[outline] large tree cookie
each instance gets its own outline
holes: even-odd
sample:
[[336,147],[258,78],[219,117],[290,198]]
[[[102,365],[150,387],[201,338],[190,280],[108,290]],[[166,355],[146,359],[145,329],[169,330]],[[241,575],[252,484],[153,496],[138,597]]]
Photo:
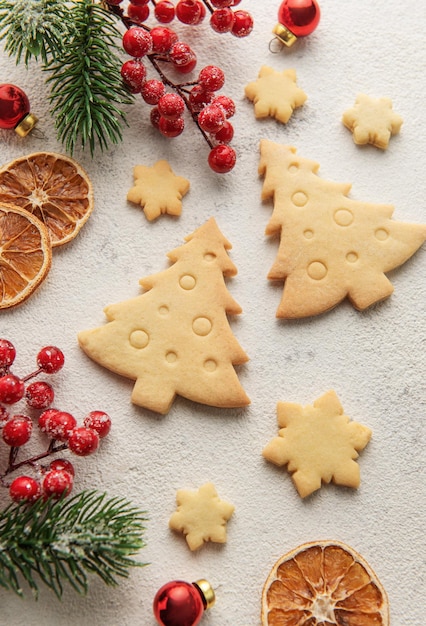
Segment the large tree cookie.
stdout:
[[245,87],[245,96],[254,103],[254,112],[257,119],[265,118],[269,116],[274,118],[282,123],[287,123],[292,115],[294,109],[303,105],[307,98],[305,92],[296,85],[296,70],[290,69],[279,72],[267,66],[263,66],[260,70],[257,80],[250,83]]
[[222,234],[213,217],[185,239],[186,244],[167,254],[173,265],[164,271],[141,280],[145,293],[137,297],[105,308],[108,323],[101,327],[80,332],[78,338],[81,347],[93,360],[114,372],[136,381],[132,395],[132,403],[160,413],[168,413],[176,394],[197,402],[221,408],[244,407],[251,402],[242,388],[233,365],[245,363],[248,358],[231,331],[227,316],[241,313],[241,308],[231,296],[224,281],[224,276],[232,276],[238,273],[227,252],[232,246]]
[[233,505],[220,499],[213,484],[207,483],[196,491],[184,490],[178,490],[176,495],[177,509],[169,521],[170,528],[184,534],[188,545],[191,550],[198,550],[206,541],[225,543],[227,539],[226,530],[226,524],[235,510]]
[[181,214],[182,206],[182,198],[188,191],[190,187],[189,180],[175,174],[169,164],[166,160],[159,160],[151,167],[140,165],[135,166],[133,171],[134,179],[134,185],[129,191],[127,195],[128,201],[141,205],[148,220],[151,221],[157,218],[162,214],[166,214],[177,216]]
[[264,177],[262,200],[273,199],[274,209],[266,230],[267,235],[280,235],[280,244],[276,260],[268,275],[268,279],[285,281],[282,299],[277,311],[277,318],[297,318],[316,315],[333,308],[347,296],[355,308],[363,310],[393,293],[393,286],[385,274],[408,260],[426,239],[426,226],[392,221],[393,206],[355,201],[347,197],[352,185],[326,181],[316,175],[319,165],[313,161],[296,156],[296,148],[261,139],[259,173]]
[[295,403],[279,402],[277,406],[279,433],[263,450],[263,456],[269,461],[279,466],[287,465],[299,494],[303,498],[308,496],[321,487],[322,481],[326,483],[332,481],[340,485],[356,488],[360,485],[360,472],[358,464],[354,460],[358,458],[358,452],[365,448],[371,436],[371,429],[351,420],[346,416],[335,392],[330,391],[317,399],[312,405],[304,406]]
[[401,117],[392,111],[392,101],[388,98],[383,97],[375,99],[365,94],[359,94],[353,107],[344,112],[342,119],[343,124],[353,133],[353,139],[355,143],[360,145],[371,144],[378,148],[383,149],[387,149],[391,135],[399,133],[403,121]]

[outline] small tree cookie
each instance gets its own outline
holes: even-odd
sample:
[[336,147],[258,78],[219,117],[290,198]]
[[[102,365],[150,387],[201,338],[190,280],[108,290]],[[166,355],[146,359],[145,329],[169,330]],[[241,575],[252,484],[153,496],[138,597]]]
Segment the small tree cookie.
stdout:
[[285,280],[283,295],[276,315],[281,318],[297,318],[319,314],[330,309],[347,297],[359,311],[387,297],[393,292],[393,287],[385,274],[410,258],[426,239],[426,226],[392,221],[393,206],[367,203],[351,200],[348,195],[352,185],[324,181],[316,175],[319,164],[296,155],[296,149],[267,140],[261,140],[259,173],[264,176],[262,200],[274,199],[274,209],[266,230],[267,235],[280,235],[280,245],[276,260],[268,275],[269,280]]
[[223,408],[243,407],[251,403],[239,381],[233,365],[245,363],[248,358],[231,331],[227,316],[241,313],[241,309],[225,287],[224,276],[232,276],[238,273],[227,252],[232,246],[222,234],[213,218],[186,238],[187,243],[169,253],[168,257],[174,264],[166,270],[139,281],[146,292],[136,298],[106,307],[105,312],[108,322],[105,326],[80,332],[78,338],[81,348],[95,361],[114,372],[136,381],[132,395],[132,403],[160,413],[168,413],[176,394],[200,403]]
[[299,494],[303,499],[321,487],[321,480],[328,484],[332,479],[336,484],[357,488],[360,483],[360,474],[359,467],[355,460],[359,453],[367,444],[371,436],[371,429],[351,420],[346,416],[335,392],[329,391],[314,402],[312,406],[304,406],[295,403],[279,402],[277,406],[279,436],[273,439],[263,450],[263,455],[266,459],[279,466],[287,465]]
[[294,109],[303,105],[307,98],[305,92],[296,85],[296,70],[290,69],[279,72],[267,66],[263,66],[260,70],[257,80],[250,83],[245,87],[245,94],[248,99],[254,102],[254,107],[255,117],[259,119],[269,117],[274,117],[278,121],[285,124],[289,121]]

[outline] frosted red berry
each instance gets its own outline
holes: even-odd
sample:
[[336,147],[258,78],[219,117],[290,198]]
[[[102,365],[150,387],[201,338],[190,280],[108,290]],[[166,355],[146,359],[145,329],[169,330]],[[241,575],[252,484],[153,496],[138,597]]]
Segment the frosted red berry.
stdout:
[[142,61],[138,59],[130,59],[123,64],[121,70],[121,76],[125,84],[132,93],[139,93],[141,90],[144,84],[146,76],[146,69]]
[[211,0],[211,3],[213,7],[218,8],[222,8],[229,7],[233,5],[233,0]]
[[190,25],[194,25],[198,24],[201,20],[202,10],[200,3],[195,0],[179,0],[175,7],[176,15],[177,19],[183,23]]
[[104,438],[110,432],[111,426],[111,419],[107,413],[100,411],[92,411],[84,418],[83,423],[84,427],[91,429],[97,432],[100,438]]
[[195,85],[191,90],[188,98],[192,111],[196,113],[200,112],[207,104],[211,103],[214,97],[214,92],[208,91],[201,85]]
[[44,423],[43,432],[52,439],[56,439],[60,441],[67,441],[75,428],[77,423],[75,418],[70,413],[63,411],[55,410],[45,419]]
[[143,6],[148,5],[150,0],[131,0],[131,4],[132,4],[136,6]]
[[218,67],[213,65],[210,65],[203,68],[200,72],[198,78],[198,83],[205,89],[214,92],[220,90],[223,86],[225,82],[225,76],[223,70]]
[[150,115],[150,119],[152,126],[158,130],[159,126],[159,121],[161,116],[157,106],[154,106],[151,110]]
[[9,488],[9,494],[14,502],[33,502],[40,497],[41,491],[40,484],[32,477],[23,475],[18,477],[13,480]]
[[183,98],[179,95],[175,93],[167,93],[163,96],[162,96],[158,102],[158,109],[161,116],[169,120],[173,120],[181,117],[185,109],[185,104]]
[[68,441],[69,449],[75,454],[79,456],[86,456],[95,452],[99,444],[99,435],[94,430],[84,427],[79,427],[73,431]]
[[37,356],[37,363],[40,369],[44,372],[50,374],[56,373],[63,367],[64,363],[64,355],[62,351],[58,348],[54,346],[46,346],[40,350]]
[[234,23],[232,27],[231,32],[234,36],[241,37],[245,37],[249,35],[253,29],[253,19],[250,14],[246,11],[240,10],[234,11]]
[[154,15],[158,22],[163,23],[169,23],[173,21],[175,17],[175,9],[174,5],[171,1],[167,0],[161,0],[156,3],[154,10]]
[[137,5],[132,2],[128,5],[127,14],[132,22],[138,24],[142,24],[148,19],[150,11],[148,5]]
[[196,67],[197,61],[195,54],[194,53],[190,60],[186,63],[181,65],[174,65],[174,66],[176,70],[177,71],[182,74],[186,74],[192,72],[195,67]]
[[219,95],[214,97],[211,103],[220,106],[224,111],[226,118],[232,117],[235,113],[235,104],[233,100],[227,96],[223,95]]
[[235,165],[236,161],[236,154],[234,149],[227,145],[219,144],[213,148],[209,154],[208,158],[208,162],[211,169],[217,173],[227,173],[232,170]]
[[176,33],[172,30],[166,27],[162,26],[158,26],[151,29],[150,33],[152,41],[152,52],[158,54],[166,54],[171,50],[172,45],[178,41],[178,37]]
[[140,27],[136,26],[129,29],[123,34],[122,44],[125,51],[130,55],[136,58],[141,58],[150,52],[152,47],[152,41],[149,32]]
[[234,12],[229,8],[224,8],[222,9],[218,9],[213,12],[210,18],[210,24],[212,29],[216,32],[221,34],[230,32],[234,24],[235,20]]
[[43,381],[36,381],[27,386],[25,393],[26,401],[28,406],[35,409],[47,409],[52,403],[54,399],[54,391],[51,385]]
[[157,105],[160,98],[164,95],[165,91],[165,87],[163,83],[159,80],[155,79],[151,79],[146,81],[141,90],[141,94],[144,101],[148,104],[153,105]]
[[201,128],[205,131],[209,133],[217,133],[223,125],[225,121],[225,116],[224,112],[222,108],[216,105],[210,104],[205,107],[198,115],[198,123]]
[[12,343],[6,339],[0,339],[0,373],[4,368],[5,370],[12,365],[15,359],[16,355],[16,350]]
[[6,444],[13,447],[19,447],[27,443],[31,437],[32,429],[32,421],[26,415],[15,415],[4,424],[2,431],[2,437]]
[[8,405],[16,403],[22,399],[25,393],[25,385],[23,381],[15,375],[11,374],[6,374],[0,378],[0,402]]
[[45,496],[48,497],[58,498],[62,496],[66,496],[70,494],[73,486],[73,476],[65,470],[51,470],[46,473],[42,482],[42,489]]
[[52,460],[50,464],[49,465],[49,469],[52,470],[65,471],[72,475],[73,477],[75,474],[75,470],[73,465],[69,460],[61,458],[57,458],[57,459]]
[[178,68],[186,65],[192,61],[195,55],[190,46],[183,42],[179,41],[174,43],[169,53],[169,57],[174,66]]
[[41,413],[38,419],[38,426],[42,432],[46,433],[46,425],[51,416],[55,415],[55,414],[61,412],[57,409],[53,408],[49,408]]
[[234,130],[232,124],[226,120],[223,125],[221,129],[214,135],[215,139],[217,142],[226,144],[231,142],[233,138],[234,134]]
[[183,132],[184,128],[184,118],[170,119],[166,119],[160,115],[158,126],[159,131],[165,136],[171,138],[179,136]]

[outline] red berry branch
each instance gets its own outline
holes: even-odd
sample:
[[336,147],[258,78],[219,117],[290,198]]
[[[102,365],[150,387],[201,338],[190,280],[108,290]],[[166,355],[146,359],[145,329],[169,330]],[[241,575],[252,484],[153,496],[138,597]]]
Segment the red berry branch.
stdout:
[[[213,65],[206,66],[199,73],[196,81],[176,82],[166,75],[163,66],[168,63],[179,74],[188,74],[195,69],[197,61],[196,54],[187,43],[180,41],[177,32],[165,26],[148,27],[145,23],[150,14],[149,0],[131,0],[126,13],[119,6],[123,0],[106,0],[106,4],[114,14],[120,17],[127,30],[123,37],[123,48],[133,58],[122,64],[121,75],[124,83],[133,94],[141,94],[143,100],[152,107],[150,117],[151,123],[163,135],[171,138],[180,135],[185,128],[184,111],[187,110],[210,148],[208,163],[212,170],[218,173],[227,173],[234,167],[236,160],[235,150],[229,145],[233,137],[234,131],[229,119],[235,113],[235,104],[228,96],[216,93],[224,86],[225,76],[221,69]],[[198,25],[203,21],[208,10],[210,14],[210,26],[219,34],[228,32],[238,37],[248,36],[254,26],[249,12],[233,9],[241,0],[181,0],[175,5],[168,0],[153,1],[155,19],[162,24],[170,23],[176,17],[179,21],[188,25]],[[147,79],[146,58],[157,73],[158,78]]]
[[[55,458],[46,466],[42,461],[68,449],[77,456],[85,456],[94,453],[99,445],[99,440],[107,435],[111,426],[111,421],[108,415],[101,411],[92,411],[84,418],[82,426],[78,426],[77,421],[70,413],[51,407],[55,395],[52,386],[43,380],[25,384],[30,380],[40,374],[55,374],[64,366],[64,356],[61,350],[53,346],[45,346],[37,353],[37,369],[24,377],[18,377],[10,371],[15,360],[16,350],[12,343],[5,339],[0,339],[0,426],[3,442],[10,448],[7,466],[4,472],[0,473],[0,483],[9,489],[10,497],[17,502],[32,502],[42,497],[69,495],[72,489],[74,477],[74,467],[68,459]],[[23,446],[28,443],[33,432],[34,422],[46,436],[48,440],[46,449],[39,454],[18,461],[18,456]],[[10,407],[25,399],[28,410],[41,412],[37,418],[26,413],[10,413]],[[24,467],[31,468],[31,475],[19,475],[9,482],[8,477]]]

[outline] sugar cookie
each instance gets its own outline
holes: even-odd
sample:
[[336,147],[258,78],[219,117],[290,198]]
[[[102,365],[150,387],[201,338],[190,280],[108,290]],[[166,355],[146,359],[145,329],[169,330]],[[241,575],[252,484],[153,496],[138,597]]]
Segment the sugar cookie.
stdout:
[[263,66],[260,70],[257,80],[248,84],[245,88],[245,94],[248,99],[254,102],[254,109],[255,117],[259,119],[270,116],[285,124],[289,121],[294,109],[303,105],[307,98],[305,92],[296,85],[296,70],[290,69],[279,72],[267,66]]

